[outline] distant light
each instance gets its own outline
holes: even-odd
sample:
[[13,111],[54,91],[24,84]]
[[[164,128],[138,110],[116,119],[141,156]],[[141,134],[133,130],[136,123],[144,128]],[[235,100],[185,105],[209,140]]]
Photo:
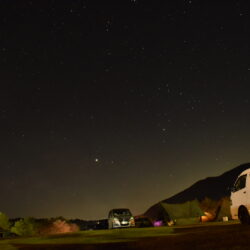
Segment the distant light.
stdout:
[[96,163],[100,161],[98,160],[100,159],[96,158],[94,160]]

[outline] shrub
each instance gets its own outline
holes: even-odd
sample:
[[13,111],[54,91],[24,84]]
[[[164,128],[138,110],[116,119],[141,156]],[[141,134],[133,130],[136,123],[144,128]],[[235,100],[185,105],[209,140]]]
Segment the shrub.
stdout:
[[14,226],[11,228],[11,232],[16,234],[20,236],[31,236],[35,235],[37,230],[36,228],[36,224],[34,219],[30,218],[26,218],[15,222]]
[[79,231],[79,227],[75,224],[71,223],[68,223],[67,221],[59,219],[57,219],[53,221],[52,220],[51,224],[44,227],[40,230],[40,234],[45,235],[57,234],[66,233],[75,232]]
[[0,228],[4,230],[8,230],[10,227],[9,218],[4,213],[0,212]]

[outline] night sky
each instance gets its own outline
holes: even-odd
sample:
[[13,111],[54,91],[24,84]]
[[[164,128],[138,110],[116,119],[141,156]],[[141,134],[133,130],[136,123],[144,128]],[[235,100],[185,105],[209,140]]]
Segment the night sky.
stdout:
[[129,207],[134,215],[143,213],[152,205],[181,191],[200,179],[218,175],[250,160],[250,15],[247,1],[234,0],[222,1],[191,0],[161,1],[125,0],[117,1],[47,0],[0,0],[0,172],[0,210],[10,217],[42,217],[63,216],[67,218],[97,219],[106,218],[110,208]]

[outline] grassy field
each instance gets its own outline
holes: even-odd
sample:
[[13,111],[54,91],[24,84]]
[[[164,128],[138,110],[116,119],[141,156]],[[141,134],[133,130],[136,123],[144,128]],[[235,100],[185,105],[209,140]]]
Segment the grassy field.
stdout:
[[123,242],[134,241],[140,238],[145,238],[165,236],[170,234],[174,232],[173,228],[165,227],[161,227],[157,228],[131,228],[125,229],[103,230],[87,231],[83,231],[76,233],[63,234],[43,237],[35,237],[23,238],[0,240],[0,249],[15,249],[10,246],[27,246],[29,245],[35,247],[39,245],[55,245],[88,244],[86,245],[95,244],[101,244],[108,243]]
[[196,225],[154,228],[117,229],[113,230],[83,231],[78,233],[58,235],[43,237],[37,237],[0,240],[0,250],[14,250],[18,249],[25,250],[38,249],[36,250],[45,249],[53,250],[64,249],[86,249],[90,250],[95,249],[175,249],[244,249],[250,249],[250,226],[245,226],[241,225],[237,222],[219,222],[215,223],[209,223]]

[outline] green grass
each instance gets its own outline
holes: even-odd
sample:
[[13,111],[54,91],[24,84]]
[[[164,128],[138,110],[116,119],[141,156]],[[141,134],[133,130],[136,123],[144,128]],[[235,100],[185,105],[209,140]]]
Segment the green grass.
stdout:
[[123,229],[105,230],[87,231],[83,231],[76,233],[64,234],[48,236],[40,237],[19,238],[13,239],[0,240],[0,249],[4,249],[3,247],[14,245],[40,245],[47,244],[51,245],[62,244],[96,244],[118,242],[123,242],[134,241],[140,238],[147,237],[145,238],[154,237],[165,236],[170,234],[174,232],[173,228],[165,227],[161,227],[157,228],[133,228]]

